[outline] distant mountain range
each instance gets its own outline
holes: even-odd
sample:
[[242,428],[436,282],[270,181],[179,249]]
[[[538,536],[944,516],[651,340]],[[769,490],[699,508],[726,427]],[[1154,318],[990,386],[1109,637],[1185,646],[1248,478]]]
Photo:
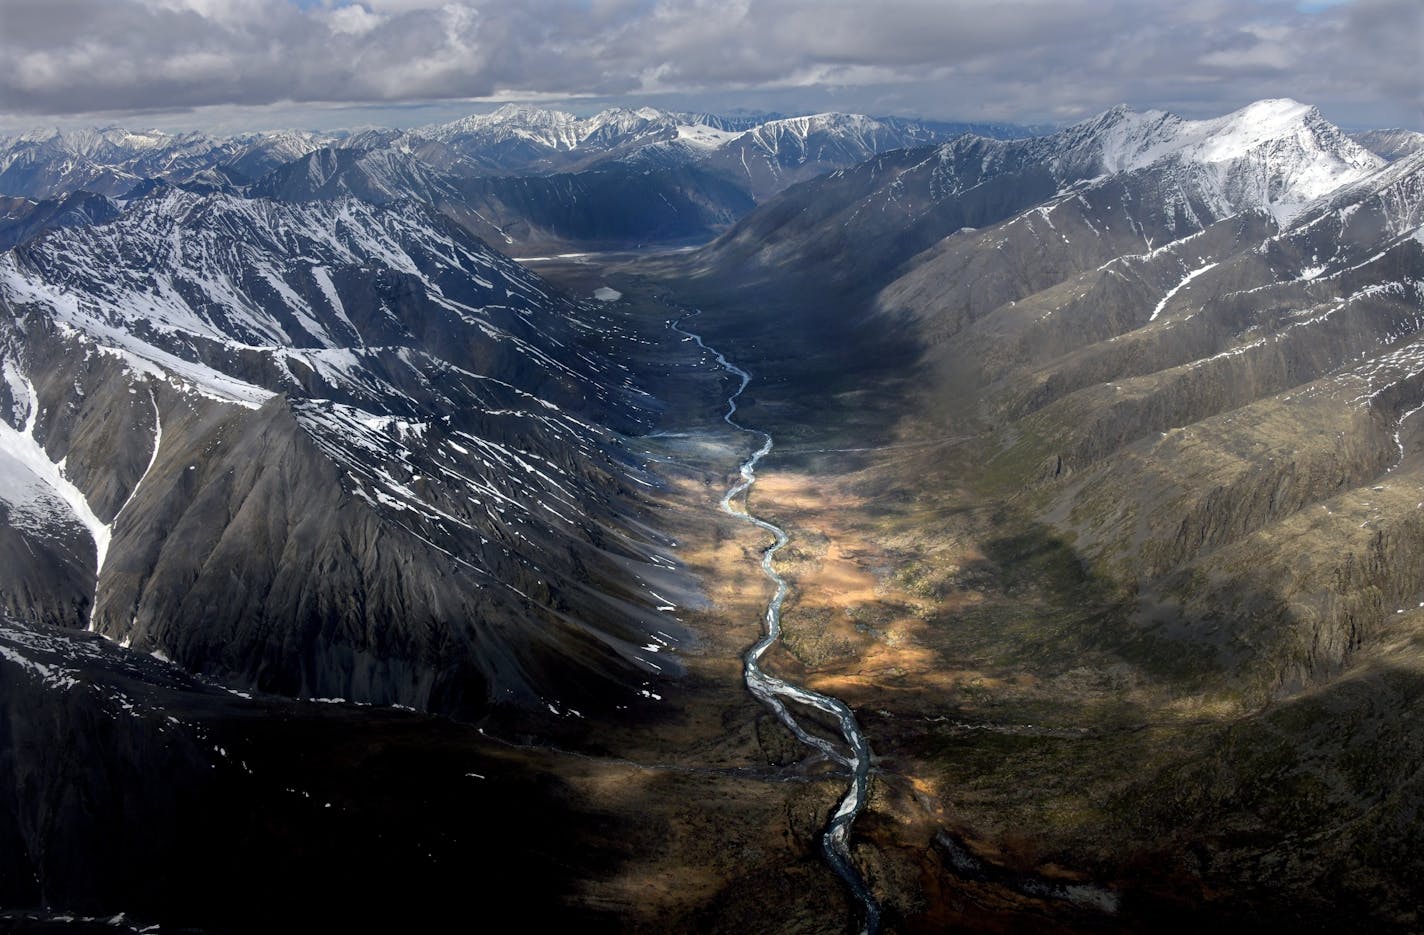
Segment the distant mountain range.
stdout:
[[0,195],[49,200],[81,190],[121,200],[161,182],[196,191],[222,191],[310,200],[351,194],[380,204],[410,198],[436,204],[480,235],[536,248],[570,243],[621,244],[706,238],[746,213],[759,200],[794,183],[836,168],[853,165],[881,151],[948,139],[965,131],[1006,137],[1026,134],[1029,129],[1007,125],[951,124],[837,114],[758,120],[615,108],[590,117],[509,105],[491,113],[409,131],[370,130],[347,134],[279,133],[229,137],[106,130],[31,133],[0,140]]
[[1417,152],[1424,149],[1424,133],[1416,131],[1395,128],[1368,131],[1352,134],[1351,138],[1366,148],[1386,159],[1393,160]]
[[1124,208],[1139,216],[1120,222],[1136,235],[1159,243],[1220,218],[1252,208],[1287,217],[1309,201],[1384,164],[1384,160],[1350,140],[1310,108],[1287,101],[1265,101],[1218,120],[1188,121],[1160,111],[1135,112],[1121,107],[1051,135],[1010,141],[967,134],[940,145],[895,151],[797,187],[764,205],[709,248],[705,255],[718,275],[747,267],[783,281],[789,271],[803,270],[860,288],[882,281],[902,262],[961,229],[988,226],[1013,213],[1056,198],[1069,189],[1085,197],[1096,189],[1144,188],[1143,199]]
[[[377,130],[332,134],[288,132],[220,137],[118,129],[38,132],[0,139],[0,194],[37,201],[55,200],[83,191],[121,201],[163,182],[190,190],[311,200],[351,195],[382,204],[409,198],[433,204],[483,238],[528,250],[699,241],[725,229],[762,201],[796,183],[857,165],[879,154],[941,144],[961,137],[1002,141],[1030,137],[1042,129],[998,124],[947,123],[841,114],[758,118],[615,109],[582,119],[569,113],[509,105],[494,112],[407,131]],[[20,209],[18,201],[0,222],[0,241],[15,242],[50,224],[50,210]],[[1390,158],[1413,150],[1422,136],[1405,131],[1376,131],[1358,138]]]

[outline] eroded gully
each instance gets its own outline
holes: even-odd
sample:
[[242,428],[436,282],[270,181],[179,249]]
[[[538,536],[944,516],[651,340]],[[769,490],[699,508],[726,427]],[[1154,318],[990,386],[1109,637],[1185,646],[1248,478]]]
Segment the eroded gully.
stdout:
[[[702,337],[681,327],[681,319],[668,325],[714,357],[722,368],[741,382],[727,400],[728,408],[723,420],[735,430],[763,439],[758,449],[740,465],[740,478],[720,499],[721,510],[771,534],[774,542],[762,552],[761,568],[776,589],[766,609],[763,636],[744,654],[744,676],[748,689],[804,744],[850,769],[851,783],[821,835],[824,858],[848,888],[860,911],[861,932],[871,935],[879,930],[880,907],[851,858],[849,846],[851,827],[866,803],[871,760],[869,745],[850,707],[839,699],[803,688],[764,672],[759,662],[764,654],[781,636],[781,608],[789,592],[789,584],[775,569],[776,554],[790,542],[786,531],[735,504],[756,483],[756,466],[773,449],[773,438],[770,433],[741,426],[735,419],[739,398],[752,380],[751,373],[730,362],[722,353],[704,343]],[[818,709],[837,721],[846,749],[803,728],[787,706],[788,701]]]

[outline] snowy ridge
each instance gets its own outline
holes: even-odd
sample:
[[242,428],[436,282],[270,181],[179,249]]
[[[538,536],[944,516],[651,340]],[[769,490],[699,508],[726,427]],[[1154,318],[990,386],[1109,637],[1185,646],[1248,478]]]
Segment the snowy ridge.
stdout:
[[1415,236],[1424,222],[1424,150],[1404,157],[1362,180],[1320,199],[1297,218],[1292,231],[1306,231],[1317,225],[1332,221],[1339,225],[1337,232],[1342,245],[1359,238],[1351,232],[1350,225],[1368,221],[1380,222],[1389,237]]
[[816,134],[829,134],[835,136],[840,144],[863,149],[867,157],[880,150],[876,138],[890,130],[887,124],[864,115],[835,113],[821,113],[813,115],[772,120],[743,134],[743,139],[771,154],[777,154],[789,140],[804,146]]
[[34,434],[40,410],[33,386],[13,361],[6,359],[3,363],[4,378],[16,403],[16,414],[24,412],[24,424],[19,429],[0,419],[0,497],[9,507],[9,522],[18,528],[43,535],[56,536],[62,527],[76,523],[85,529],[93,541],[96,554],[96,573],[103,568],[111,537],[111,527],[95,515],[85,496],[65,474],[64,463],[52,461]]
[[514,139],[531,142],[555,151],[568,152],[591,143],[618,144],[633,136],[674,138],[679,128],[690,123],[685,116],[645,107],[636,110],[613,108],[583,119],[569,113],[509,104],[488,114],[472,115],[449,123],[429,126],[416,130],[415,134],[440,142],[470,144],[477,142],[491,144]]
[[1389,128],[1351,134],[1351,139],[1377,155],[1392,161],[1424,150],[1424,133],[1400,128]]
[[1261,248],[1268,254],[1299,257],[1294,282],[1338,292],[1339,296],[1321,307],[1302,309],[1295,314],[1301,325],[1327,320],[1358,303],[1391,302],[1404,309],[1389,330],[1379,335],[1380,352],[1341,370],[1322,385],[1346,387],[1356,403],[1370,405],[1391,391],[1410,399],[1414,394],[1406,388],[1424,374],[1424,345],[1417,336],[1424,328],[1424,155],[1424,150],[1402,158],[1365,179],[1312,204],[1293,224]]
[[250,178],[330,143],[331,138],[299,131],[251,133],[222,137],[199,133],[169,134],[158,130],[134,131],[117,127],[65,131],[39,130],[0,139],[0,193],[46,198],[83,188],[110,196],[121,196],[144,178],[164,178],[179,182],[202,178],[212,183],[223,179],[210,176],[213,170],[231,166],[237,176]]
[[929,188],[936,199],[953,198],[978,181],[1030,165],[1045,165],[1062,187],[1057,198],[1070,197],[1129,176],[1151,176],[1164,210],[1180,212],[1195,230],[1233,214],[1254,210],[1271,214],[1281,226],[1290,223],[1318,199],[1373,176],[1386,162],[1360,146],[1322,118],[1315,108],[1291,100],[1264,100],[1214,120],[1190,121],[1162,111],[1135,112],[1123,105],[1052,135],[1008,142],[967,135],[939,146],[933,157],[916,167],[933,173]]
[[583,381],[596,382],[599,375],[557,358],[537,343],[498,324],[478,306],[446,296],[440,281],[472,282],[500,307],[534,315],[546,307],[544,291],[521,268],[457,235],[420,205],[406,204],[384,209],[353,199],[299,205],[177,192],[138,203],[116,223],[71,231],[0,258],[0,295],[12,303],[45,305],[59,322],[134,360],[134,369],[159,371],[186,381],[208,396],[258,406],[286,381],[257,388],[246,373],[226,373],[212,363],[217,347],[229,355],[260,351],[281,371],[288,353],[311,349],[401,343],[409,337],[389,306],[379,306],[377,320],[355,325],[333,282],[333,268],[386,269],[420,279],[425,300],[462,325],[470,325],[536,363]]
[[412,198],[429,203],[437,203],[457,193],[452,183],[412,153],[405,137],[398,137],[391,145],[371,148],[344,147],[319,149],[296,159],[276,170],[246,190],[249,195],[297,201],[353,196],[381,204]]
[[[1345,282],[1392,256],[1401,256],[1417,244],[1424,245],[1424,150],[1391,163],[1363,180],[1344,187],[1308,205],[1291,224],[1259,248],[1262,253],[1280,257],[1292,272],[1294,283]],[[1406,286],[1408,279],[1393,279],[1392,286]]]
[[[727,122],[710,115],[696,115],[661,111],[646,107],[635,110],[613,108],[584,119],[565,112],[507,104],[492,113],[465,117],[450,123],[428,126],[411,132],[418,136],[447,143],[481,137],[490,141],[523,139],[565,152],[592,143],[610,143],[636,137],[660,136],[664,139],[683,138],[722,145],[743,139],[774,153],[785,139],[805,140],[814,135],[831,133],[852,139],[871,152],[877,151],[868,142],[873,136],[897,133],[896,127],[918,127],[911,122],[888,122],[864,115],[828,112],[795,117],[771,118],[743,129],[726,129]],[[931,132],[922,128],[915,131],[929,136]]]
[[1115,174],[1151,169],[1173,173],[1186,194],[1201,199],[1220,217],[1250,208],[1268,210],[1281,222],[1289,222],[1311,201],[1364,178],[1384,165],[1384,160],[1364,149],[1322,118],[1316,108],[1286,99],[1259,101],[1217,119],[1191,121],[1159,111],[1136,112],[1120,107],[1056,136],[1066,145],[1061,160],[1095,158],[1102,173]]
[[857,114],[822,113],[813,115],[772,120],[724,143],[717,152],[707,158],[724,168],[746,177],[757,190],[775,189],[833,168],[854,166],[884,152],[938,142],[945,136],[920,124],[893,123]]
[[650,108],[608,110],[584,119],[566,113],[509,105],[497,111],[415,131],[417,135],[444,143],[474,158],[518,144],[534,148],[525,156],[539,166],[541,156],[615,156],[648,164],[675,162],[709,165],[721,171],[750,179],[758,190],[796,168],[824,169],[852,165],[885,150],[942,141],[951,131],[908,120],[884,120],[856,114],[826,113],[802,116],[730,121],[713,116],[664,112]]

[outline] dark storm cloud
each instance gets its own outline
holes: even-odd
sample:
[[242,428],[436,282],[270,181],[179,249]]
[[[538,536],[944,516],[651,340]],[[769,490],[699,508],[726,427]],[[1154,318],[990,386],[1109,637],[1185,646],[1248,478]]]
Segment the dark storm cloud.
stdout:
[[1198,113],[1219,112],[1258,97],[1289,95],[1371,119],[1421,122],[1419,52],[1424,39],[1424,5],[1415,0],[1358,0],[1309,12],[1286,0],[1157,3],[1140,0],[876,0],[463,0],[370,0],[364,4],[273,0],[0,0],[0,111],[37,117],[225,105],[370,104],[525,95],[623,97],[678,94],[734,102],[742,95],[821,97],[861,109],[896,110],[934,115],[1038,120],[1076,117],[1122,101]]

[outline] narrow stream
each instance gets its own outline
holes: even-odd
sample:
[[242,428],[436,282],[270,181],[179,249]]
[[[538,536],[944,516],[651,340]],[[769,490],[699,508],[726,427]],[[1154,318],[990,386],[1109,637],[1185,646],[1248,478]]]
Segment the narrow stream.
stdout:
[[[853,780],[822,834],[822,848],[827,862],[843,881],[860,907],[863,935],[873,935],[879,930],[880,907],[849,855],[850,828],[865,805],[872,752],[851,709],[841,700],[793,685],[762,670],[759,659],[781,636],[781,609],[790,585],[775,569],[775,556],[790,540],[784,530],[733,504],[756,483],[755,467],[774,447],[771,434],[736,423],[737,401],[753,378],[748,372],[728,361],[719,351],[707,346],[699,335],[680,328],[680,321],[668,323],[673,330],[696,342],[701,349],[714,356],[721,368],[741,379],[739,387],[728,398],[728,409],[723,421],[737,430],[763,438],[761,446],[740,467],[740,480],[727,491],[719,503],[722,510],[770,533],[775,542],[763,552],[760,566],[776,588],[766,610],[764,635],[744,655],[744,677],[750,692],[775,713],[782,723],[802,742],[849,768]],[[844,752],[831,742],[804,729],[786,706],[786,700],[814,707],[835,718],[849,752]]]

